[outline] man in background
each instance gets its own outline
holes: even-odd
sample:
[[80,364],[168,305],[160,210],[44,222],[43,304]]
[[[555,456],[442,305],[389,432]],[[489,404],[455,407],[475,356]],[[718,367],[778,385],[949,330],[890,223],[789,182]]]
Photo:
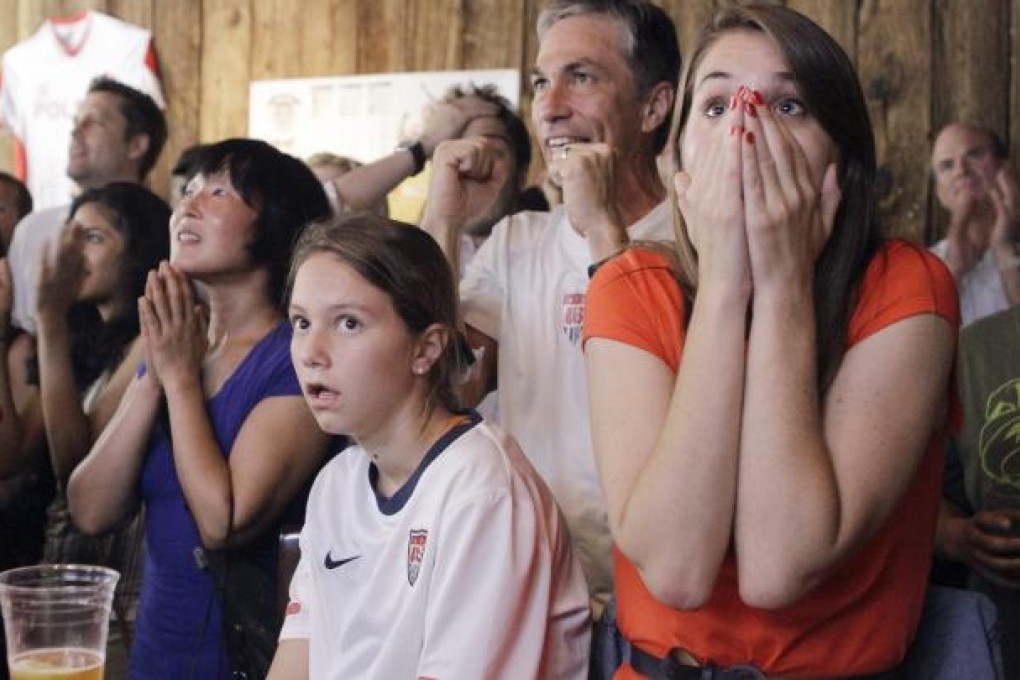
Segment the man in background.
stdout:
[[1016,241],[1020,217],[1020,190],[1009,166],[1007,148],[992,130],[962,123],[951,123],[941,130],[936,139],[931,160],[938,202],[950,216],[946,237],[931,248],[953,271],[959,291],[963,325],[1020,303],[1020,261]]
[[[625,250],[630,239],[672,240],[671,214],[655,160],[665,143],[681,63],[674,23],[661,9],[644,0],[556,0],[538,16],[539,51],[532,75],[532,123],[552,181],[562,192],[562,204],[549,213],[518,213],[499,222],[467,267],[460,291],[468,339],[478,358],[463,397],[470,406],[496,386],[499,392],[499,423],[521,443],[524,452],[549,485],[564,512],[589,585],[594,612],[597,617],[612,593],[610,533],[606,505],[594,462],[584,362],[580,344],[589,267]],[[461,235],[472,228],[470,206],[485,190],[499,152],[492,140],[475,138],[447,142],[437,147],[423,225],[439,242],[455,270],[462,266]]]
[[[74,118],[68,154],[67,174],[82,189],[98,188],[115,181],[142,183],[158,159],[167,138],[167,125],[164,115],[152,98],[137,90],[107,77],[100,77],[93,80]],[[36,292],[35,287],[39,260],[45,243],[59,234],[67,219],[71,200],[68,196],[68,203],[29,214],[16,228],[9,255],[14,293],[13,324],[35,335],[36,330],[35,317]]]

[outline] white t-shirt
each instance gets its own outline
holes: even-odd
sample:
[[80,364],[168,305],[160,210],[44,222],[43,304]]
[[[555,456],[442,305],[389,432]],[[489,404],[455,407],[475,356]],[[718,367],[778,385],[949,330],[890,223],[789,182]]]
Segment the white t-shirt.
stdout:
[[300,542],[301,558],[290,587],[290,603],[280,639],[308,639],[310,677],[318,679],[379,679],[430,677],[444,679],[517,678],[586,679],[590,640],[587,590],[563,520],[551,494],[510,437],[474,415],[471,423],[456,427],[437,442],[412,478],[391,499],[378,499],[370,482],[375,472],[365,451],[354,445],[336,457],[319,474],[312,489]]
[[39,270],[39,263],[45,242],[55,242],[67,220],[71,204],[66,204],[55,207],[34,211],[22,219],[16,227],[8,253],[8,259],[11,271],[14,296],[11,318],[14,325],[36,335],[37,329],[36,316],[37,285]]
[[0,90],[0,122],[12,132],[25,155],[27,184],[33,197],[35,209],[41,209],[66,203],[74,190],[74,183],[66,176],[72,119],[93,77],[106,75],[148,94],[163,108],[164,104],[151,33],[141,28],[97,11],[87,11],[68,19],[49,19],[30,37],[4,52]]
[[[607,508],[594,462],[584,360],[580,343],[591,258],[588,243],[571,225],[562,205],[551,212],[523,212],[501,220],[473,258],[461,282],[460,293],[465,322],[498,342],[499,423],[519,441],[526,455],[550,487],[566,518],[586,576],[597,615],[612,593],[611,547]],[[627,229],[632,240],[673,241],[670,211],[665,201]]]
[[[1010,307],[1010,303],[1002,284],[1002,280],[991,249],[988,249],[977,263],[961,279],[956,281],[959,294],[962,326]],[[943,239],[931,247],[931,251],[945,262],[948,256],[948,241]]]

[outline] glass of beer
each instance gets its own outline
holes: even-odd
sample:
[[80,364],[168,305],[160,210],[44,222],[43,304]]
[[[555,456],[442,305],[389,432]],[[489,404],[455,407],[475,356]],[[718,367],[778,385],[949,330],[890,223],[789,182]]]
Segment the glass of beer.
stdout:
[[11,680],[103,680],[109,620],[113,595],[119,573],[105,567],[81,565],[40,565],[9,570],[0,574],[0,603],[6,635],[8,664]]

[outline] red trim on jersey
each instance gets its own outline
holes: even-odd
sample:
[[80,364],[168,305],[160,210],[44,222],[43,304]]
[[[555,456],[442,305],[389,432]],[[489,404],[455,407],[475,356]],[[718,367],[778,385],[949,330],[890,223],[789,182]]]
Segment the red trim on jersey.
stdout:
[[55,25],[71,25],[88,19],[91,13],[88,9],[74,14],[65,16],[52,17],[47,20],[53,36],[57,43],[68,56],[74,57],[80,52],[87,40],[91,29],[91,20],[87,25],[77,45],[69,45],[64,39],[54,28]]
[[154,39],[150,39],[144,61],[146,66],[155,76],[160,82],[162,80],[159,63],[154,43]]
[[15,174],[22,182],[27,182],[28,171],[27,150],[21,139],[15,136],[14,139],[14,168]]

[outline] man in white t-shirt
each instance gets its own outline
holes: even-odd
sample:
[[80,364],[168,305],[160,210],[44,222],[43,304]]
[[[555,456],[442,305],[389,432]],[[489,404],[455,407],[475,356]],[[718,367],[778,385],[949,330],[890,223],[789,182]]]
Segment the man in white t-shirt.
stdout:
[[[68,152],[67,175],[83,189],[98,188],[115,181],[141,183],[155,164],[167,138],[167,127],[164,115],[152,98],[138,90],[106,77],[100,77],[93,80],[75,115]],[[13,324],[33,334],[36,329],[35,319],[36,281],[39,259],[46,242],[59,234],[67,219],[70,203],[33,212],[23,219],[16,228],[9,252],[9,259],[15,296],[12,317]]]
[[1017,251],[1017,231],[1020,226],[1020,189],[1008,165],[1008,152],[998,136],[990,130],[960,123],[951,123],[941,130],[932,149],[932,165],[938,202],[951,215],[946,236],[931,248],[950,268],[956,278],[960,300],[963,325],[1020,303],[1020,255]]
[[93,78],[105,75],[148,94],[162,108],[164,103],[158,65],[151,33],[143,28],[93,9],[72,16],[47,18],[34,34],[4,52],[0,88],[0,127],[7,127],[14,137],[19,159],[18,175],[27,183],[38,210],[66,203],[75,187],[65,175],[67,141],[71,131],[73,116]]
[[[522,449],[551,488],[566,517],[587,578],[596,615],[611,594],[611,542],[606,508],[592,452],[586,378],[580,343],[589,267],[624,250],[630,240],[672,240],[672,226],[655,160],[665,143],[680,63],[675,26],[666,14],[648,1],[632,0],[609,5],[581,0],[559,0],[542,12],[538,20],[539,50],[532,77],[534,130],[548,166],[550,180],[560,188],[564,203],[550,213],[519,213],[500,222],[469,264],[461,284],[462,310],[470,342],[481,357],[463,396],[470,405],[496,385],[500,396],[500,425],[520,441]],[[455,269],[459,267],[458,246],[466,215],[467,196],[488,174],[492,149],[487,140],[460,140],[439,145],[433,159],[433,173],[423,224],[443,248]]]

